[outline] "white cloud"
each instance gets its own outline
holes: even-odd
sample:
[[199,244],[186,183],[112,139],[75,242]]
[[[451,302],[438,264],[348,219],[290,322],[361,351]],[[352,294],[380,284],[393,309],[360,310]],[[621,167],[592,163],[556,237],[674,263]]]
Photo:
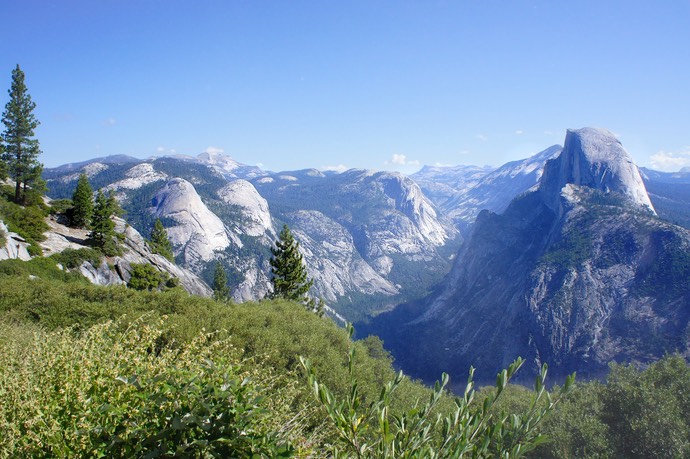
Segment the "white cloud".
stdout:
[[103,123],[106,126],[113,126],[117,124],[117,122],[115,118],[111,117],[104,120]]
[[323,166],[322,169],[324,171],[334,171],[340,173],[341,173],[349,169],[351,169],[350,168],[342,164],[340,164],[336,166]]
[[477,134],[476,134],[475,138],[479,140],[484,142],[488,140],[488,137],[485,135],[481,133]]
[[393,164],[399,166],[419,166],[421,163],[417,160],[408,160],[406,155],[402,154],[393,154],[391,160],[385,162],[386,165]]
[[525,132],[522,130],[516,130],[515,133],[517,135],[521,135]]
[[690,167],[690,147],[686,147],[685,150],[678,152],[670,152],[660,151],[650,156],[650,162],[652,169],[668,172],[674,172],[679,170],[684,167]]
[[208,146],[204,152],[210,154],[210,155],[217,154],[222,154],[224,153],[224,149],[218,147],[212,146]]
[[398,154],[393,154],[391,162],[393,163],[391,164],[405,165],[406,163],[406,155]]

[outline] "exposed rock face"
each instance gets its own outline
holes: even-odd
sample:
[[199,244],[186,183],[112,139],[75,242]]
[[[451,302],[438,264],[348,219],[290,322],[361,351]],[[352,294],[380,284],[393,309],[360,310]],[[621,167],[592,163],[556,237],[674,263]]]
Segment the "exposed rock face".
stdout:
[[[458,232],[450,221],[441,215],[412,180],[398,173],[380,172],[353,169],[339,174],[310,170],[284,172],[251,181],[256,188],[269,202],[276,218],[288,223],[301,244],[305,244],[305,256],[308,274],[315,278],[316,293],[327,299],[337,298],[345,302],[358,295],[379,295],[378,300],[364,300],[361,309],[369,313],[392,307],[390,297],[398,292],[404,294],[424,289],[442,277],[450,266],[448,255],[444,250],[448,245],[458,244]],[[417,268],[420,272],[413,283],[409,281],[409,273]]]
[[[96,266],[87,261],[78,268],[80,273],[93,283],[99,285],[114,285],[125,284],[130,280],[131,264],[151,264],[160,271],[178,279],[181,286],[191,294],[203,296],[210,296],[212,292],[202,280],[191,272],[172,263],[163,257],[151,252],[143,237],[123,220],[115,217],[116,226],[115,231],[123,235],[121,242],[124,253],[120,256],[110,257],[107,262],[103,261]],[[47,219],[49,230],[44,234],[45,240],[39,244],[45,257],[53,255],[68,249],[77,250],[88,247],[88,230],[67,227],[51,217]],[[28,244],[24,240],[14,233],[8,232],[4,223],[0,222],[0,228],[5,234],[6,242],[4,246],[0,248],[0,260],[9,259],[19,259],[27,261],[32,258],[27,250]]]
[[15,233],[9,231],[6,225],[0,220],[0,235],[4,235],[4,244],[0,248],[0,260],[12,259],[29,260],[31,257],[27,249],[29,245],[23,238]]
[[116,219],[116,231],[123,234],[124,238],[122,242],[125,248],[123,255],[116,258],[115,263],[118,272],[125,283],[130,280],[131,264],[137,264],[146,263],[152,265],[162,272],[166,273],[172,277],[179,279],[181,285],[191,294],[202,296],[209,296],[213,293],[210,288],[197,276],[191,272],[176,265],[160,255],[152,253],[142,236],[122,219]]
[[141,163],[133,167],[126,172],[124,179],[113,183],[104,188],[108,190],[119,191],[123,189],[128,190],[134,190],[151,183],[165,180],[169,177],[165,174],[155,170],[152,164],[148,163]]
[[610,132],[604,129],[584,128],[577,130],[568,130],[561,155],[546,165],[540,189],[546,203],[553,211],[559,211],[560,191],[568,184],[586,187],[606,193],[617,193],[623,195],[628,202],[654,213],[653,207],[637,167],[616,137]]
[[377,294],[393,295],[398,293],[398,289],[365,262],[357,251],[352,237],[343,226],[317,211],[298,211],[290,217],[296,229],[294,235],[300,242],[300,248],[307,264],[311,268],[310,273],[314,280],[316,289],[326,301],[333,302],[353,291],[361,292],[368,295]]
[[[273,225],[268,203],[257,191],[251,183],[245,180],[239,179],[231,182],[216,192],[218,197],[226,204],[240,208],[241,217],[235,222],[240,232],[255,237],[270,235],[274,235]],[[225,222],[229,225],[233,222]]]
[[460,251],[453,269],[436,293],[417,305],[409,305],[377,318],[373,330],[380,333],[403,369],[431,381],[445,370],[462,381],[470,365],[476,366],[478,379],[487,381],[519,355],[529,360],[520,378],[528,381],[545,361],[557,379],[575,370],[586,377],[601,377],[610,361],[647,362],[677,349],[690,357],[690,231],[656,219],[636,168],[613,135],[601,130],[584,129],[569,132],[562,155],[549,162],[538,189],[515,199],[501,216],[487,211],[480,212],[471,236]]
[[[212,260],[215,252],[222,251],[231,244],[231,237],[222,221],[212,212],[204,204],[192,184],[181,178],[176,178],[169,181],[155,196],[152,202],[154,215],[159,218],[170,219],[178,223],[174,226],[167,228],[167,232],[175,251],[176,255],[182,253],[186,265],[192,266]],[[238,245],[242,244],[236,238],[233,242]]]
[[[154,218],[161,218],[181,264],[210,281],[215,261],[221,261],[226,267],[236,301],[263,298],[270,286],[270,249],[276,236],[276,226],[286,221],[312,255],[305,256],[308,274],[315,279],[317,287],[313,293],[328,300],[334,308],[348,307],[350,312],[357,312],[358,307],[374,311],[393,308],[395,297],[418,295],[441,278],[450,268],[452,255],[460,242],[458,232],[450,220],[444,217],[413,181],[399,174],[354,170],[338,174],[311,169],[270,174],[255,167],[240,164],[225,155],[212,152],[193,157],[158,158],[134,163],[127,161],[101,161],[103,169],[89,164],[47,171],[52,189],[60,192],[53,197],[69,197],[79,173],[88,168],[93,169],[91,179],[95,187],[107,186],[114,189],[133,226],[143,232],[149,231]],[[62,182],[65,174],[70,175],[74,181]],[[415,281],[408,281],[411,273]]]

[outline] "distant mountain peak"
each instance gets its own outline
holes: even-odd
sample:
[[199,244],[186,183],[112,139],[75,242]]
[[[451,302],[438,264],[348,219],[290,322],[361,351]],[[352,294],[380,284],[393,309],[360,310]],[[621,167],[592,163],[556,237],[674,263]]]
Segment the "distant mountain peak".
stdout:
[[583,186],[606,193],[614,192],[626,198],[630,203],[655,213],[638,168],[615,135],[606,129],[586,127],[581,129],[569,129],[566,134],[564,146],[560,155],[546,163],[539,188],[543,195],[546,203],[553,211],[560,212],[562,190],[568,185]]

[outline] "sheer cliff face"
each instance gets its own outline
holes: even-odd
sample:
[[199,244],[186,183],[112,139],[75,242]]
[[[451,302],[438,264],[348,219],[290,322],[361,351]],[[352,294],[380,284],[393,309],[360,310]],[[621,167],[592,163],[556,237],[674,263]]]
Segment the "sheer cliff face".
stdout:
[[657,219],[636,167],[615,137],[603,130],[587,128],[568,132],[562,154],[548,163],[538,189],[515,199],[501,216],[487,211],[479,214],[473,232],[461,250],[452,271],[437,292],[418,305],[378,319],[373,331],[380,331],[402,369],[432,381],[444,370],[462,379],[471,365],[476,367],[480,379],[488,380],[518,355],[529,359],[521,378],[529,378],[544,361],[558,378],[573,371],[594,377],[602,375],[610,361],[645,362],[677,350],[690,355],[690,284],[690,231]]
[[606,193],[617,193],[623,195],[628,203],[654,213],[654,210],[637,167],[616,137],[606,129],[584,128],[576,130],[568,130],[561,155],[546,164],[540,185],[540,190],[547,205],[555,211],[559,211],[561,190],[567,185],[586,187]]

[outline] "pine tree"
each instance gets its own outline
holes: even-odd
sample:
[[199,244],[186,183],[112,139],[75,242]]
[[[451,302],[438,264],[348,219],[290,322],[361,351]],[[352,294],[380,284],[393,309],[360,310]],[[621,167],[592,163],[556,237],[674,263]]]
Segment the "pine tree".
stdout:
[[216,262],[214,275],[213,286],[213,298],[219,301],[224,301],[230,298],[230,290],[227,284],[227,278],[225,270],[220,262]]
[[308,297],[307,294],[313,284],[313,280],[307,278],[307,273],[304,265],[302,256],[299,252],[299,244],[294,238],[288,226],[284,225],[282,230],[276,243],[276,247],[271,249],[272,255],[270,262],[272,269],[272,280],[273,288],[272,297],[277,298],[282,298],[303,303],[310,309],[314,308],[312,302]]
[[4,145],[2,140],[2,136],[0,134],[0,181],[5,180],[7,177],[7,170],[6,165],[4,161],[4,150],[5,152]]
[[118,212],[119,206],[115,209],[116,202],[111,194],[107,197],[100,188],[96,197],[91,223],[91,230],[90,237],[96,247],[100,249],[105,255],[115,255],[119,252],[113,238],[115,234],[114,229],[115,225],[111,217]]
[[93,202],[93,191],[86,174],[81,173],[76,188],[72,197],[73,204],[72,211],[72,224],[79,228],[88,228],[90,224],[94,209]]
[[167,259],[174,262],[174,256],[172,247],[166,231],[160,219],[156,219],[150,237],[150,245],[153,252],[162,255]]
[[9,91],[10,101],[6,104],[2,119],[5,129],[1,136],[5,144],[2,158],[5,168],[11,179],[15,181],[15,202],[20,203],[24,201],[26,191],[28,187],[45,185],[40,176],[42,169],[37,159],[40,153],[39,142],[34,136],[34,131],[39,124],[33,113],[36,105],[31,99],[24,82],[25,76],[18,64],[12,74],[12,83]]

